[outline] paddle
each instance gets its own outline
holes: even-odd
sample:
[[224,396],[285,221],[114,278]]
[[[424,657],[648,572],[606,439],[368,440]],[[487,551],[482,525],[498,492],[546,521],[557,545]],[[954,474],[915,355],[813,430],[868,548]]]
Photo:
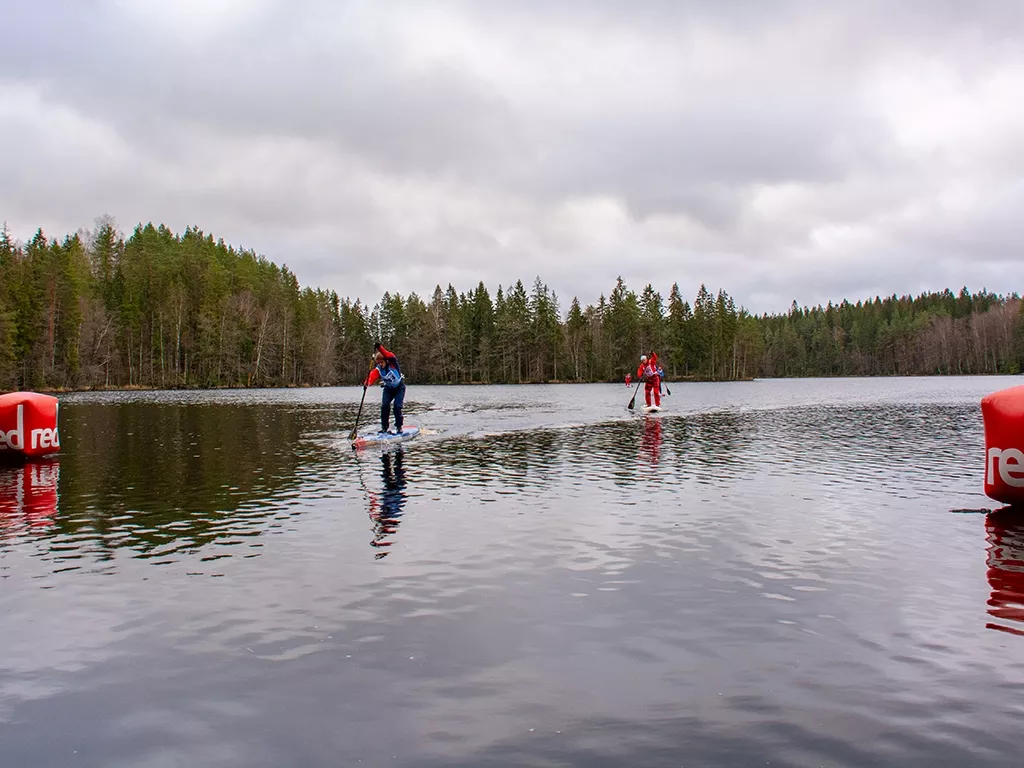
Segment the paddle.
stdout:
[[636,395],[640,387],[643,382],[642,378],[638,381],[636,389],[634,391],[633,396],[629,402],[627,408],[633,411],[635,404]]
[[[354,441],[356,439],[358,431],[358,425],[368,386],[366,383],[366,379],[364,379],[364,384],[362,396],[357,414],[355,425],[349,436],[350,441]],[[372,365],[370,370],[372,371]]]
[[[665,381],[664,377],[662,377],[660,383],[664,386],[665,392],[665,394],[670,395],[671,395],[671,391]],[[653,357],[653,353],[652,351],[652,355]]]

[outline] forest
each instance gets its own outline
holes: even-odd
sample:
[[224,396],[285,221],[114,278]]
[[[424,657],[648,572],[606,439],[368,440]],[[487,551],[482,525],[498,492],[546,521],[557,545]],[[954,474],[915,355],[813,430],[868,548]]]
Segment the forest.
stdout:
[[177,234],[164,226],[140,225],[126,239],[107,216],[90,229],[52,240],[40,230],[26,243],[14,242],[5,224],[0,233],[0,388],[10,390],[354,385],[364,380],[375,340],[397,352],[409,383],[518,383],[560,381],[621,381],[645,351],[657,350],[669,379],[730,380],[769,377],[1000,374],[1019,373],[1024,365],[1024,305],[1019,296],[961,289],[807,307],[794,302],[785,313],[752,315],[723,290],[701,287],[691,302],[672,284],[666,296],[649,284],[636,293],[621,278],[593,303],[563,302],[541,279],[488,289],[483,282],[466,290],[437,286],[430,296],[385,294],[373,305],[326,290],[300,286],[295,274],[248,249],[238,249],[193,227]]

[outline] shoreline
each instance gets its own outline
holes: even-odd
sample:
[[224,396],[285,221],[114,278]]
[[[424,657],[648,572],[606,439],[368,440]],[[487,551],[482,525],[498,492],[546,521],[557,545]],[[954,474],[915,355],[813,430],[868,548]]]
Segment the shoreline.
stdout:
[[[249,390],[317,389],[358,387],[360,383],[348,384],[325,384],[258,386],[231,386],[227,385],[162,387],[158,386],[132,385],[101,387],[53,387],[13,390],[9,392],[28,391],[51,395],[96,392],[127,392]],[[892,379],[997,378],[1019,377],[1024,378],[1024,374],[1002,374],[980,373],[976,374],[924,374],[857,376],[850,375],[783,377],[754,377],[731,379],[715,379],[684,376],[663,380],[664,384],[711,383],[723,384],[736,383],[749,383],[757,381],[824,379],[833,380],[856,379]],[[626,385],[624,380],[614,381],[586,381],[550,380],[546,381],[502,382],[417,382],[408,384],[413,387],[430,386],[440,387],[451,386],[471,386],[475,387],[498,386],[526,386],[589,384],[607,384],[636,387],[638,382],[632,382]]]

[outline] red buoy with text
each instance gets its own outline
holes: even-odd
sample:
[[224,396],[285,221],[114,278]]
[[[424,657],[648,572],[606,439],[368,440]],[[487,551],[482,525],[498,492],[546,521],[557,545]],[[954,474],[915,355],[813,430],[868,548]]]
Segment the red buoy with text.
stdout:
[[56,453],[60,450],[58,427],[58,401],[56,397],[30,392],[17,392],[0,395],[0,460],[7,458],[34,458]]
[[986,495],[993,499],[1007,504],[1024,506],[1024,385],[989,394],[983,398],[981,404],[985,436],[986,460],[984,488]]

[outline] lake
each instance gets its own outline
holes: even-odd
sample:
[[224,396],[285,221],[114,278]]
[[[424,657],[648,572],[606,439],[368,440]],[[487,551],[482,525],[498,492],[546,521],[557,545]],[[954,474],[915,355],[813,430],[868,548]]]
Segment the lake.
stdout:
[[[983,495],[984,448],[979,398],[1020,378],[777,380],[725,384],[673,383],[662,414],[648,416],[625,409],[633,390],[621,385],[408,387],[406,422],[425,432],[403,446],[353,452],[347,443],[362,389],[73,394],[60,397],[62,453],[54,462],[0,469],[0,766],[1020,766],[1024,753],[1024,517],[1008,514]],[[380,406],[378,390],[370,390],[361,423],[370,429]]]

